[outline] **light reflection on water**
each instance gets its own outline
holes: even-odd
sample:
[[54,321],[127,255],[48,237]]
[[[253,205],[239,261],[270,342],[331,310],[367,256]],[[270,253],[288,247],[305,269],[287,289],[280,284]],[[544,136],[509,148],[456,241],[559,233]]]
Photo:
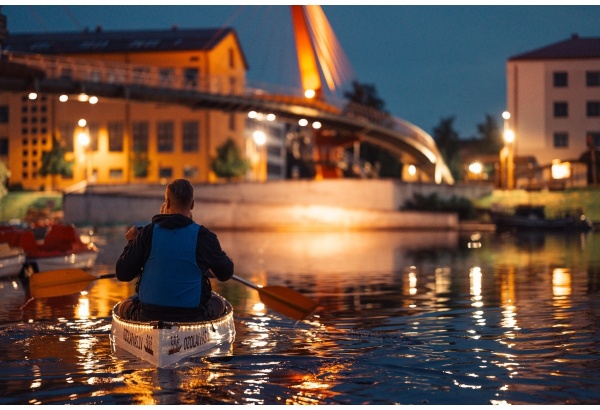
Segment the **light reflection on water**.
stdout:
[[[128,355],[111,353],[109,341],[111,306],[133,292],[133,285],[110,279],[97,280],[82,294],[30,301],[26,287],[18,280],[0,279],[0,346],[4,354],[0,366],[0,404],[506,404],[596,404],[600,402],[600,362],[598,356],[600,269],[600,234],[568,235],[460,234],[456,232],[375,232],[307,233],[219,232],[220,242],[236,264],[236,273],[257,284],[288,286],[319,301],[320,307],[312,319],[298,323],[262,308],[256,292],[237,282],[213,283],[214,289],[231,301],[235,309],[236,340],[213,357],[197,358],[170,369],[154,369]],[[101,252],[94,274],[110,273],[123,246],[125,228],[101,231],[97,239]]]

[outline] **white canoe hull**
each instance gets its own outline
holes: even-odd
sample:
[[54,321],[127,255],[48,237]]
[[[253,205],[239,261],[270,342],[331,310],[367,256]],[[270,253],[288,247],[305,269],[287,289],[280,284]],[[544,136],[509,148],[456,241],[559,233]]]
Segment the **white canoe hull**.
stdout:
[[118,303],[113,309],[113,318],[110,338],[113,351],[121,349],[134,355],[157,367],[166,367],[191,356],[196,356],[210,353],[216,348],[232,343],[235,336],[235,330],[233,316],[233,310],[230,303],[226,301],[227,313],[219,319],[202,322],[185,322],[175,323],[154,321],[150,322],[143,322],[131,321],[120,318],[116,313]]
[[26,258],[25,253],[21,252],[13,255],[8,255],[0,257],[0,277],[7,277],[16,276],[20,274],[23,268]]
[[86,270],[94,267],[98,254],[96,251],[83,251],[85,252],[69,253],[62,255],[47,257],[31,258],[27,258],[27,264],[37,266],[37,272],[43,272],[51,270],[70,269],[82,269]]
[[24,250],[19,247],[12,247],[7,243],[0,243],[0,278],[5,277],[16,276],[20,274],[23,268],[26,258]]

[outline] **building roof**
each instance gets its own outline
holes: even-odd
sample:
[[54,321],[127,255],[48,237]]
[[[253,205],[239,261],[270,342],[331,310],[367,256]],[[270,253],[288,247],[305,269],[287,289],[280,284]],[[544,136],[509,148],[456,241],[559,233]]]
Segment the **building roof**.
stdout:
[[600,58],[600,37],[591,37],[583,38],[574,33],[569,39],[543,47],[538,49],[513,56],[509,58],[509,61],[522,60],[545,60],[568,59],[589,59]]
[[210,50],[232,32],[240,50],[245,66],[248,65],[235,30],[230,28],[190,29],[180,29],[175,26],[170,30],[154,30],[104,31],[100,26],[92,31],[86,29],[82,32],[62,32],[40,33],[8,34],[4,47],[6,51],[14,51],[43,54],[57,54],[122,53],[172,51]]

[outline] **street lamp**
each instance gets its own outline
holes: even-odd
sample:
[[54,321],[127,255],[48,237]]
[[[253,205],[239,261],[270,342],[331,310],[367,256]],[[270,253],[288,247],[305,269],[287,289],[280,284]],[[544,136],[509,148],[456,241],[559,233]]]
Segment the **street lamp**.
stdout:
[[483,170],[483,165],[479,162],[475,162],[471,163],[468,168],[469,172],[473,174],[474,175],[476,180],[480,180],[482,176]]
[[83,156],[85,164],[85,181],[89,183],[90,173],[90,157],[89,150],[91,139],[89,133],[87,129],[87,121],[84,119],[80,119],[78,122],[78,126],[81,128],[77,136],[77,140],[83,151]]
[[504,111],[502,114],[504,121],[504,130],[503,134],[504,140],[504,146],[500,153],[501,169],[501,184],[502,188],[506,187],[509,191],[514,188],[514,151],[515,135],[513,130],[511,130],[509,122],[511,115],[508,111]]
[[255,171],[255,179],[261,181],[265,181],[267,178],[265,147],[267,140],[267,136],[264,131],[260,130],[256,130],[253,134],[253,140],[255,144],[255,151],[253,157],[253,167]]

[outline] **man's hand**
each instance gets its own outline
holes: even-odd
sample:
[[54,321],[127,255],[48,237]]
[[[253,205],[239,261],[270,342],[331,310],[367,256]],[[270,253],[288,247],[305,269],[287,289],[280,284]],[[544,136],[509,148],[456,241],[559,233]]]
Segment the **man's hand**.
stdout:
[[140,228],[136,226],[132,226],[126,233],[125,236],[128,241],[130,241],[134,240],[137,236],[141,228]]

